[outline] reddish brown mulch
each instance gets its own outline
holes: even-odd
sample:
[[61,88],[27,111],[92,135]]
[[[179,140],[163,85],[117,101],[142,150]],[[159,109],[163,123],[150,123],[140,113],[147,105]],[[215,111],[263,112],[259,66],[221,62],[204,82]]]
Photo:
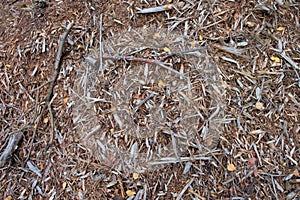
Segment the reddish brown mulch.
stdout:
[[[21,132],[22,138],[14,152],[0,167],[0,196],[4,199],[263,199],[298,199],[300,195],[300,135],[300,69],[300,6],[298,1],[253,1],[172,1],[176,8],[157,13],[147,14],[137,14],[137,10],[164,5],[171,1],[165,1],[160,5],[155,1],[75,1],[12,1],[3,1],[0,6],[0,156],[4,152],[13,134]],[[181,156],[190,159],[173,164],[167,163],[160,167],[135,173],[119,170],[117,166],[101,162],[90,147],[85,145],[74,121],[74,108],[72,90],[77,83],[77,75],[85,56],[91,54],[99,49],[99,17],[102,13],[102,35],[104,40],[109,41],[114,34],[123,33],[129,30],[140,30],[144,27],[172,28],[183,34],[200,47],[206,47],[218,70],[218,75],[226,86],[224,96],[224,114],[218,139],[213,141],[215,147],[203,152],[192,146]],[[64,46],[64,50],[59,73],[50,102],[46,100],[55,70],[54,66],[60,36],[70,21],[74,22]],[[128,64],[121,60],[112,62],[116,67],[114,74],[105,70],[106,81],[101,85],[97,94],[104,98],[108,94],[99,90],[114,87],[116,78],[121,76],[123,68],[130,68]],[[161,54],[166,53],[167,49],[158,49],[142,53],[135,55],[150,58],[153,53]],[[109,124],[108,114],[97,110],[99,123]],[[120,146],[125,148],[134,139],[120,134]],[[113,125],[100,130],[105,134],[116,131]],[[203,109],[205,117],[209,117],[214,111]],[[45,103],[50,105],[41,113]],[[170,141],[170,137],[160,139]],[[42,121],[37,124],[39,117]]]

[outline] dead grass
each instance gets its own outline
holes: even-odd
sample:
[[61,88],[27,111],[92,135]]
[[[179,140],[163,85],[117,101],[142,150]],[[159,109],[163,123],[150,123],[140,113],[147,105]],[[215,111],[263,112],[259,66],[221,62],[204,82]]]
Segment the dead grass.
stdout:
[[[261,3],[254,1],[173,1],[172,6],[155,8],[162,5],[155,1],[122,1],[112,0],[106,3],[71,1],[49,1],[34,3],[27,1],[3,2],[1,6],[0,25],[0,74],[1,78],[0,103],[1,152],[0,195],[7,199],[214,199],[299,199],[299,140],[300,125],[299,120],[300,97],[299,58],[300,52],[299,39],[299,3],[295,1],[268,1]],[[59,44],[59,38],[70,21],[74,22],[64,46],[64,53],[51,99],[47,102],[51,80],[55,71],[55,60]],[[176,74],[187,76],[191,80],[183,85],[190,90],[171,88],[171,95],[165,90],[169,80],[175,80]],[[91,56],[99,60],[99,38],[103,38],[103,58],[100,72],[84,61],[84,57]],[[166,114],[166,120],[161,124],[150,121],[159,117],[151,108],[158,103]],[[200,120],[184,123],[184,114],[192,109]],[[145,75],[153,79],[152,83],[141,83],[141,77]],[[204,55],[209,61],[194,58],[191,52]],[[192,101],[195,107],[179,106],[183,101]],[[22,138],[17,145],[9,140],[21,134]],[[126,117],[116,111],[121,108],[127,111]],[[185,132],[188,126],[195,132],[189,135]],[[144,155],[134,161],[135,154]],[[192,69],[196,66],[205,66],[197,70]],[[137,14],[149,12],[148,8],[153,8],[149,14]],[[164,40],[154,41],[153,36]],[[102,19],[99,27],[99,18],[102,13]],[[161,72],[160,76],[156,76],[156,71]],[[43,113],[45,104],[49,104]],[[128,104],[121,106],[122,101]],[[135,112],[128,115],[131,109]],[[200,60],[202,64],[194,62]]]

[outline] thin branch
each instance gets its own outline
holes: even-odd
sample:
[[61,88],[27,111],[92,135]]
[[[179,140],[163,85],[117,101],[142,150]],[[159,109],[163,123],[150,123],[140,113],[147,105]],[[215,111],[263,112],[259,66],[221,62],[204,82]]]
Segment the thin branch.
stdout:
[[36,121],[36,123],[29,150],[28,155],[24,163],[25,163],[29,160],[33,145],[34,140],[36,136],[38,127],[40,123],[44,113],[50,102],[53,95],[53,90],[57,79],[59,74],[61,61],[63,52],[63,49],[64,43],[70,30],[73,25],[73,22],[72,22],[68,24],[65,31],[60,37],[57,54],[55,61],[55,66],[54,64],[55,69],[48,93],[46,97],[46,101],[43,107],[39,116]]
[[[156,60],[152,59],[140,58],[132,56],[102,56],[103,59],[108,60],[120,60],[133,61],[147,63],[161,66],[163,68],[175,73],[176,74],[180,75],[181,77],[184,76],[181,72],[179,72],[172,68],[166,65],[170,65],[170,64]],[[93,66],[97,68],[98,65],[99,67],[99,63],[97,63],[101,61],[92,58],[88,56],[89,57],[85,57],[85,60]]]
[[193,177],[185,186],[177,197],[176,200],[178,200],[182,199],[182,197],[185,192],[192,183],[193,183],[194,179]]
[[103,20],[102,15],[103,17],[102,12],[100,16],[99,27],[99,35],[100,33],[99,40],[99,53],[100,57],[99,60],[100,58],[99,66],[99,70],[103,76],[104,71],[103,66],[103,58],[102,45],[103,47],[102,40],[102,18]]

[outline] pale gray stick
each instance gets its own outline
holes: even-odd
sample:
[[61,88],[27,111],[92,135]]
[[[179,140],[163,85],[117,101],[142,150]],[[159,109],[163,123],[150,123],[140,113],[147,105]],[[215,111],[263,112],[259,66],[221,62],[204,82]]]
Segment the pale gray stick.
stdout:
[[22,133],[18,132],[19,133],[14,133],[10,138],[7,146],[4,151],[0,157],[0,167],[3,167],[5,164],[7,160],[13,153],[17,148],[18,143],[19,143],[22,138]]
[[104,71],[103,66],[103,59],[102,44],[102,14],[100,15],[99,28],[99,36],[100,34],[99,39],[99,54],[100,58],[98,59],[100,59],[99,66],[99,70],[103,76]]

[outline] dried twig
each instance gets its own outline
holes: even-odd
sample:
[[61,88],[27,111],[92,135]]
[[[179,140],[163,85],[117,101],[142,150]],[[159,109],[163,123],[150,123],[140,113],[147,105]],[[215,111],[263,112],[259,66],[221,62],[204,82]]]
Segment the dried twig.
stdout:
[[215,44],[212,46],[217,49],[221,50],[234,55],[237,56],[246,60],[250,60],[250,58],[248,56],[242,55],[243,51],[239,49],[231,48],[232,47],[223,46]]
[[29,150],[28,155],[24,163],[25,163],[29,160],[33,145],[33,142],[37,133],[37,131],[39,124],[40,123],[44,113],[50,102],[53,95],[53,91],[55,84],[56,81],[58,77],[60,69],[61,59],[62,58],[64,41],[65,41],[70,30],[73,25],[73,22],[72,22],[67,25],[65,32],[60,36],[59,45],[58,43],[59,48],[58,49],[54,67],[55,67],[54,75],[53,75],[48,93],[46,97],[46,101],[41,111],[40,115],[37,119],[34,132],[31,141]]
[[[140,58],[132,56],[102,56],[103,59],[109,60],[122,60],[133,61],[146,63],[158,65],[162,67],[163,68],[175,73],[176,74],[180,75],[181,77],[184,76],[183,74],[170,67],[166,66],[171,64],[167,63],[165,63],[158,60],[150,59]],[[97,68],[98,65],[99,67],[99,62],[101,61],[92,58],[90,57],[85,57],[85,59],[88,63]]]
[[102,15],[103,17],[102,12],[100,16],[99,27],[99,35],[100,33],[99,40],[99,54],[100,58],[98,59],[100,59],[99,66],[99,70],[101,73],[102,74],[104,73],[103,64],[102,55],[103,57],[102,47],[103,43],[102,45]]
[[182,197],[185,192],[192,183],[193,183],[194,179],[193,177],[185,186],[177,197],[176,200],[178,200],[182,199]]
[[148,8],[141,10],[136,13],[140,14],[147,14],[160,12],[172,9],[174,7],[173,4],[169,4],[165,5],[156,7]]

